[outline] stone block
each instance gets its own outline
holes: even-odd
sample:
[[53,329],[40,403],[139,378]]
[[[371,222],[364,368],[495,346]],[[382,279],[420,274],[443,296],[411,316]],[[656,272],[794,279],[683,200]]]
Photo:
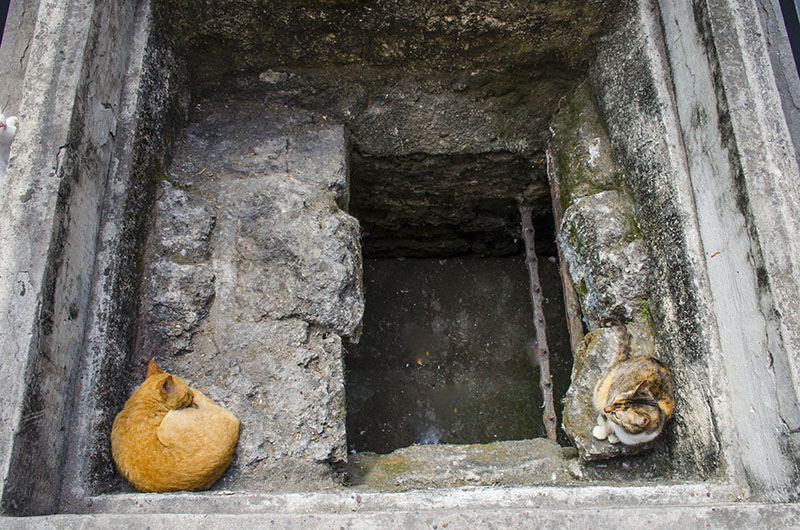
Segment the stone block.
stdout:
[[558,237],[559,243],[581,303],[584,318],[590,328],[597,327],[602,320],[611,317],[626,321],[636,314],[641,303],[647,299],[649,283],[649,263],[646,247],[639,231],[632,200],[620,191],[605,191],[589,196],[576,198],[571,206],[565,211]]
[[241,422],[240,440],[231,467],[215,487],[264,491],[325,488],[335,484],[346,460],[345,406],[342,337],[357,339],[364,303],[361,282],[360,228],[357,221],[339,208],[337,201],[346,203],[347,171],[344,129],[307,113],[285,110],[267,110],[251,103],[207,102],[200,104],[197,118],[185,128],[155,205],[155,219],[145,254],[147,262],[137,357],[155,357],[165,370],[175,373],[233,412]]
[[[564,399],[563,426],[568,436],[577,449],[581,459],[591,461],[638,454],[651,448],[659,439],[649,443],[631,446],[620,443],[612,444],[605,440],[598,440],[592,436],[592,430],[596,423],[598,414],[593,403],[593,393],[594,387],[605,371],[614,363],[620,348],[618,333],[612,328],[600,328],[592,331],[586,335],[583,345],[575,354],[572,376],[572,383]],[[652,322],[647,314],[642,314],[636,322],[628,325],[628,330],[631,335],[631,351],[633,356],[653,356],[654,340]]]

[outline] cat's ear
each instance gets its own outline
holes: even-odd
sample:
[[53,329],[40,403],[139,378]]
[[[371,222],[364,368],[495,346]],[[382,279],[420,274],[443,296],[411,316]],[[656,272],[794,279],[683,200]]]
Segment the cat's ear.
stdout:
[[175,383],[171,375],[168,375],[160,385],[160,390],[166,397],[175,391],[176,387]]
[[647,381],[644,381],[638,385],[633,394],[634,397],[638,397],[653,396],[650,390],[649,385]]
[[158,367],[158,366],[156,362],[152,360],[151,359],[148,363],[147,368],[147,377],[151,377],[150,376],[159,374],[164,372]]

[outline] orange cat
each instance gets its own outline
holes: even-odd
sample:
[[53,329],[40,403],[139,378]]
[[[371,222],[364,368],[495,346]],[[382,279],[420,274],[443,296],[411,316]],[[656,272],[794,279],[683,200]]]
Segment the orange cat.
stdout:
[[158,492],[208,489],[229,466],[238,439],[239,421],[229,412],[212,401],[199,391],[190,388],[182,379],[163,372],[154,361],[149,361],[146,380],[135,390],[113,422],[111,437],[112,458],[121,474],[139,490],[145,492]]

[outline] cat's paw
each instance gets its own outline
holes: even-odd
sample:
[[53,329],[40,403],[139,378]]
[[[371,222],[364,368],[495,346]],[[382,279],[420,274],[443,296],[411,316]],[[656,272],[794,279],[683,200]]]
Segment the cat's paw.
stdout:
[[608,434],[606,430],[603,426],[597,425],[593,428],[592,433],[593,437],[599,440],[604,440],[607,438]]
[[620,439],[614,433],[610,433],[607,438],[607,441],[612,444],[616,444],[620,442]]
[[592,433],[593,437],[599,440],[605,440],[611,431],[608,427],[606,420],[602,415],[598,415],[597,420],[596,426],[593,428]]

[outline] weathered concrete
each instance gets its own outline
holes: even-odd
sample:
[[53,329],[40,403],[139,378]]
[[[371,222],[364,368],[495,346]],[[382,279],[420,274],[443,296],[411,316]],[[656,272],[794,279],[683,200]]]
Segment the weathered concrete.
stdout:
[[[607,486],[486,488],[420,491],[399,495],[348,490],[279,495],[218,492],[201,495],[97,495],[90,485],[111,472],[102,454],[108,423],[123,392],[130,350],[140,271],[136,266],[155,195],[155,184],[187,104],[180,59],[161,25],[147,37],[150,18],[148,2],[121,5],[73,0],[58,4],[40,2],[19,111],[25,115],[0,200],[0,373],[0,462],[4,513],[96,512],[88,516],[0,520],[6,526],[166,525],[175,521],[156,513],[171,512],[190,524],[318,524],[444,526],[443,515],[471,527],[481,520],[510,527],[528,525],[535,514],[558,525],[615,522],[622,516],[639,525],[657,525],[798,526],[796,507],[727,502],[758,499],[785,501],[795,498],[798,480],[791,440],[796,436],[798,374],[797,257],[797,168],[755,5],[751,0],[626,2],[621,11],[626,24],[603,41],[590,76],[615,155],[634,194],[636,211],[655,266],[650,310],[656,324],[657,354],[681,368],[676,416],[663,440],[671,466],[691,472],[674,487],[644,482],[646,474],[623,468]],[[592,59],[571,64],[562,95],[584,74]],[[532,138],[545,139],[548,116],[531,120]],[[491,20],[466,18],[464,39]],[[411,48],[381,65],[388,68],[415,54]],[[529,142],[510,151],[534,155],[538,145]],[[439,142],[431,150],[469,145],[461,137],[457,143]],[[202,50],[219,40],[214,32],[202,38]],[[381,134],[375,146],[402,146]],[[347,14],[350,3],[324,3]],[[274,65],[254,62],[253,75]],[[228,60],[222,46],[212,65]],[[339,190],[339,207],[346,204],[346,190]],[[696,482],[697,475],[714,481],[707,485]],[[430,97],[428,110],[444,100]],[[508,145],[508,136],[492,145]]]
[[796,153],[800,152],[800,79],[790,44],[786,34],[786,26],[783,19],[779,0],[756,0],[757,10],[761,18],[761,23],[776,85],[779,93],[783,111],[794,148]]
[[[264,513],[247,517],[249,528],[305,528],[312,529],[347,528],[367,530],[377,528],[482,528],[526,529],[534,525],[541,528],[610,528],[618,526],[622,520],[635,527],[670,530],[679,527],[688,530],[705,530],[709,528],[745,528],[757,530],[795,529],[800,523],[800,509],[797,505],[775,504],[719,504],[685,507],[657,505],[653,506],[607,507],[580,509],[571,506],[556,508],[542,506],[524,507],[477,507],[471,503],[449,508],[437,508],[428,504],[399,510],[375,512],[342,506],[325,513],[304,514]],[[234,514],[198,514],[146,515],[105,514],[88,516],[64,515],[1,522],[0,527],[43,530],[70,528],[141,528],[146,526],[154,530],[166,530],[179,526],[190,526],[201,530],[229,527],[241,524],[242,517]]]
[[2,500],[3,511],[49,512],[55,509],[62,480],[61,467],[65,453],[64,431],[69,425],[71,391],[80,363],[101,207],[112,152],[131,32],[132,4],[94,6],[87,2],[41,3],[36,19],[35,32],[30,45],[20,107],[22,122],[0,197],[0,238],[2,242],[0,292],[4,321],[0,333],[0,380],[5,391],[0,414],[0,467],[3,479]]
[[725,503],[738,498],[736,489],[717,483],[705,483],[666,485],[639,481],[626,487],[593,484],[582,487],[565,487],[554,485],[548,475],[538,485],[510,487],[472,487],[421,489],[404,492],[377,491],[361,488],[341,488],[333,490],[265,495],[226,491],[198,493],[152,494],[129,494],[107,495],[88,497],[70,508],[70,513],[87,513],[91,514],[114,513],[140,514],[147,513],[176,514],[203,513],[207,514],[222,513],[249,515],[263,513],[314,514],[360,511],[372,512],[442,510],[467,507],[478,510],[489,507],[496,510],[520,508],[548,508],[597,509],[626,503],[626,507],[655,505],[689,507],[713,503]]
[[120,481],[111,464],[108,436],[114,416],[122,408],[131,384],[130,351],[143,269],[140,260],[155,197],[156,183],[166,162],[166,143],[153,139],[172,137],[185,118],[187,102],[182,87],[182,63],[170,48],[163,32],[151,31],[151,25],[158,26],[158,20],[153,18],[147,2],[141,2],[127,23],[132,31],[132,39],[128,44],[131,48],[119,110],[115,149],[109,170],[98,238],[91,289],[84,340],[84,353],[72,403],[73,410],[84,411],[72,417],[68,437],[70,442],[64,466],[64,481],[61,503],[67,506],[73,499],[114,489]]
[[[794,308],[798,292],[797,233],[789,227],[798,226],[798,170],[769,62],[762,30],[744,21],[759,19],[752,2],[734,2],[729,6],[708,2],[696,8],[693,21],[686,17],[688,5],[680,1],[661,5],[673,76],[678,124],[681,130],[691,187],[682,191],[692,193],[697,232],[704,259],[700,294],[704,307],[713,312],[714,324],[707,327],[715,383],[723,370],[733,423],[719,429],[734,428],[735,444],[749,479],[763,498],[778,498],[796,489],[798,474],[793,455],[786,450],[794,435],[788,432],[798,424],[797,395],[798,316]],[[767,472],[763,466],[765,458],[777,466]]]
[[6,21],[3,31],[3,44],[0,48],[0,109],[7,117],[19,114],[20,106],[23,95],[22,88],[28,61],[30,56],[29,51],[34,35],[34,26],[39,6],[39,0],[31,1],[14,1],[9,3]]

